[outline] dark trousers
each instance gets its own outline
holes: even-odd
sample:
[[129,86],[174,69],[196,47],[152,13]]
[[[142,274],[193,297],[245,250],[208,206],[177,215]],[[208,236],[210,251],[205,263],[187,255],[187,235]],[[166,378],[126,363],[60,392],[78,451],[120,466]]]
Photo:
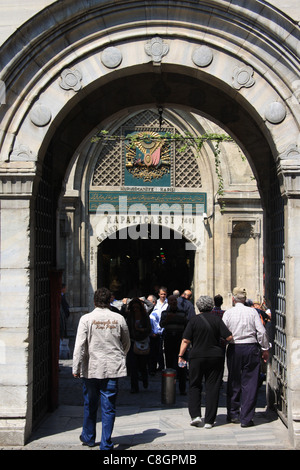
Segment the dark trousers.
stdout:
[[137,392],[139,391],[139,378],[141,377],[143,384],[144,388],[148,388],[148,374],[147,367],[149,359],[149,355],[139,355],[134,353],[133,348],[133,342],[127,356],[131,382],[131,390]]
[[155,373],[157,369],[157,364],[160,370],[164,368],[163,347],[162,335],[158,335],[153,337],[150,336],[150,345],[149,366],[149,372],[151,373]]
[[201,417],[201,403],[202,385],[203,377],[205,381],[206,402],[205,415],[205,424],[213,424],[217,413],[220,389],[222,382],[224,367],[224,357],[206,357],[204,358],[191,358],[189,364],[189,402],[188,407],[191,418]]
[[182,368],[178,367],[178,356],[181,343],[182,339],[182,334],[178,335],[166,334],[164,338],[164,347],[166,363],[166,367],[176,370],[180,393],[185,393],[186,387],[187,372],[186,367]]
[[254,416],[257,397],[260,368],[260,350],[258,344],[229,344],[227,351],[228,380],[227,389],[227,415],[229,419],[240,419],[241,424],[247,424],[252,420]]

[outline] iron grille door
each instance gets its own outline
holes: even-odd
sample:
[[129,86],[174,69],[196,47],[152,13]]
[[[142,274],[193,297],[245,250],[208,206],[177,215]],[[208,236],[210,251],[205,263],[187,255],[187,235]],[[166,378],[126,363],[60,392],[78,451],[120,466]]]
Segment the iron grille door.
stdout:
[[272,369],[276,379],[277,387],[275,391],[277,411],[285,422],[287,416],[287,363],[286,358],[287,354],[286,331],[286,307],[285,284],[285,253],[284,230],[284,201],[280,193],[278,182],[274,176],[271,194],[271,273],[272,305],[272,317],[274,333],[273,346]]
[[51,313],[49,271],[52,265],[53,253],[53,232],[54,228],[53,211],[53,200],[50,179],[51,173],[48,168],[44,168],[43,175],[40,181],[35,202],[35,253],[34,318],[34,343],[33,366],[33,424],[36,425],[48,410],[50,389],[51,371]]

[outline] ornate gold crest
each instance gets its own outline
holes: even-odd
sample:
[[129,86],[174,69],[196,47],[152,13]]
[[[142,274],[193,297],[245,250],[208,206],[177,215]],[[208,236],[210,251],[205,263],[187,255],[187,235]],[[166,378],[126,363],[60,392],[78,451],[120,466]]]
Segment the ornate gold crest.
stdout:
[[134,140],[129,144],[125,144],[126,158],[125,166],[128,172],[135,178],[141,179],[145,182],[151,181],[154,179],[159,179],[170,172],[171,159],[170,154],[170,144],[167,138],[163,138],[164,133],[152,132],[139,132],[134,136]]

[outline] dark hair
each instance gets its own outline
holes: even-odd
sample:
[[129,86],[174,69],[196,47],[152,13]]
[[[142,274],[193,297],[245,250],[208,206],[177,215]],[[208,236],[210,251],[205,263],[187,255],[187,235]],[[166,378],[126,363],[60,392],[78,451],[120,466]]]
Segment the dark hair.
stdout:
[[144,308],[144,303],[138,298],[134,298],[129,302],[128,307],[128,309],[131,313],[133,310],[134,305],[138,305],[139,308],[142,313],[146,313],[145,306]]
[[103,287],[98,289],[97,289],[94,295],[94,303],[96,307],[103,308],[109,308],[110,305],[111,293],[107,288]]
[[217,294],[214,298],[214,302],[216,307],[221,307],[221,306],[223,302],[223,297],[219,294]]
[[167,287],[162,286],[159,288],[159,292],[161,290],[166,293],[167,293]]

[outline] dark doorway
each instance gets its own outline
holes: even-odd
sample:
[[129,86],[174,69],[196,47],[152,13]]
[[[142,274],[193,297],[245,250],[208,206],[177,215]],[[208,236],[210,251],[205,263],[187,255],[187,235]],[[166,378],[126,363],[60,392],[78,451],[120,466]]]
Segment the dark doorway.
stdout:
[[[139,238],[134,240],[129,237],[124,237],[124,232],[121,230],[114,235],[114,239],[108,238],[98,246],[98,287],[107,287],[115,294],[115,298],[120,299],[128,297],[147,295],[155,292],[156,286],[167,286],[169,294],[175,289],[182,291],[192,286],[194,273],[194,251],[185,249],[187,240],[172,230],[168,231],[168,237],[165,236],[164,227],[156,226],[158,236],[151,237],[151,227],[147,225],[147,237]],[[145,227],[141,232],[145,233]]]

